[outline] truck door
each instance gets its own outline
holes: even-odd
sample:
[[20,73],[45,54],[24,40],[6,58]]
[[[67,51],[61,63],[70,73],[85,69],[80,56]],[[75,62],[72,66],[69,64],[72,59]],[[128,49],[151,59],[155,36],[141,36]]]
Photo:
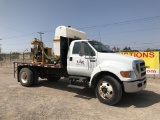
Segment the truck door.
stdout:
[[90,77],[94,68],[97,66],[97,61],[95,52],[87,42],[83,42],[77,41],[76,43],[75,41],[73,48],[68,57],[69,60],[68,61],[67,69],[69,74],[71,75],[75,75],[86,76]]

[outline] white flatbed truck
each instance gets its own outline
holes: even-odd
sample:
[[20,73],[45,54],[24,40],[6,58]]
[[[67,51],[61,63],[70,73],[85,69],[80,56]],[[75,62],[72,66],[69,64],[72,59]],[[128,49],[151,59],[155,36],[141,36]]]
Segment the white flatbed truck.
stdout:
[[25,62],[27,63],[21,62],[14,62],[14,77],[17,73],[18,82],[22,85],[27,87],[35,85],[38,83],[38,78],[45,78],[50,81],[58,81],[62,77],[68,77],[69,83],[74,86],[87,87],[95,87],[95,93],[99,101],[106,104],[110,105],[114,105],[120,101],[124,92],[128,93],[132,93],[137,92],[143,90],[146,86],[147,81],[146,78],[146,70],[145,63],[143,60],[136,58],[115,53],[110,50],[103,44],[97,41],[86,40],[86,34],[71,27],[60,26],[56,28],[54,43],[54,59],[50,57],[51,53],[51,48],[45,48],[43,42],[36,39],[31,42],[32,61],[31,63]]

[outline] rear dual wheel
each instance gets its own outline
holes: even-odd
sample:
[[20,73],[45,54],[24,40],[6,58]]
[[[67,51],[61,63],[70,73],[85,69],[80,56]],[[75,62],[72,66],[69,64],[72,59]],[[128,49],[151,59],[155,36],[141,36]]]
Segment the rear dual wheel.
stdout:
[[19,77],[19,78],[21,85],[22,85],[26,87],[31,87],[29,86],[36,85],[38,82],[38,75],[35,69],[23,68],[20,70]]

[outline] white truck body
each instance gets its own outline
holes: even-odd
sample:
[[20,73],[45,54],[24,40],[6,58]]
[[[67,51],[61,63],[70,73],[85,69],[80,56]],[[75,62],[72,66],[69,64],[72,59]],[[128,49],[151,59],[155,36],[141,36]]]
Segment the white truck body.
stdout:
[[146,71],[145,62],[142,60],[134,57],[122,55],[114,52],[98,41],[94,41],[86,40],[86,34],[83,32],[70,27],[60,26],[56,28],[55,37],[53,41],[54,43],[54,52],[55,58],[54,60],[48,56],[51,50],[48,48],[44,48],[42,41],[33,40],[32,45],[32,49],[31,47],[32,55],[32,63],[16,62],[14,64],[14,73],[18,72],[17,73],[18,82],[21,82],[22,85],[27,87],[38,84],[38,78],[45,78],[49,81],[58,81],[62,77],[68,77],[69,83],[76,88],[81,87],[94,87],[96,95],[100,102],[110,105],[114,105],[120,101],[122,96],[123,92],[131,93],[136,92],[143,90],[146,86],[147,82],[146,77]]
[[[137,66],[140,67],[144,70],[141,71],[141,74],[143,71],[144,75],[140,76],[138,72],[137,74],[136,65],[136,64],[141,65],[139,64],[144,62],[144,61],[140,59],[134,57],[123,55],[116,53],[102,53],[97,51],[88,41],[89,40],[76,40],[71,43],[68,53],[67,62],[67,68],[68,74],[72,75],[81,76],[85,76],[90,77],[89,87],[90,86],[92,86],[92,79],[93,79],[95,75],[99,74],[101,72],[108,72],[113,74],[118,77],[120,81],[122,81],[124,87],[124,91],[127,92],[131,93],[132,92],[136,92],[141,90],[145,88],[146,86],[145,66]],[[87,55],[80,56],[79,54],[73,54],[73,52],[74,44],[78,42],[86,42],[91,48],[95,53],[95,56],[91,56]],[[129,71],[130,73],[130,77],[126,78],[121,76],[120,72],[122,71]],[[138,87],[139,82],[140,83],[142,83],[142,87]],[[72,58],[72,61],[70,61],[70,58]]]

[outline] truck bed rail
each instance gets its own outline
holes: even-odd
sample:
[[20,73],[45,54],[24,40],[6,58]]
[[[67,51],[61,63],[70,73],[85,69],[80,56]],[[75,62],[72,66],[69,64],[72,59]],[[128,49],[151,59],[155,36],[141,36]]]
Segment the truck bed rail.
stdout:
[[16,78],[16,75],[18,67],[21,66],[23,67],[24,65],[24,67],[27,66],[39,67],[52,68],[61,68],[60,64],[55,64],[57,65],[51,64],[37,64],[33,63],[21,62],[13,62],[14,66],[14,78]]

